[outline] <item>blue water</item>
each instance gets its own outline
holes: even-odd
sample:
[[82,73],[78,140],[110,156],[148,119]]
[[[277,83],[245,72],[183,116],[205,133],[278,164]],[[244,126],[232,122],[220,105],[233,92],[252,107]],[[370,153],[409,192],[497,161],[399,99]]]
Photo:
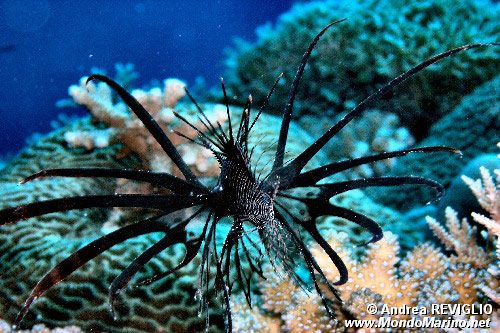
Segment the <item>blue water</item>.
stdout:
[[[188,0],[140,1],[124,0],[108,1],[0,0],[0,155],[16,152],[25,145],[26,138],[35,132],[44,133],[51,129],[50,124],[62,110],[54,106],[56,101],[67,97],[67,88],[81,77],[89,74],[92,67],[107,69],[112,75],[115,62],[134,63],[141,76],[137,82],[139,86],[155,79],[178,77],[192,84],[198,76],[204,77],[209,86],[215,83],[223,72],[223,49],[231,45],[234,36],[239,36],[249,40],[254,39],[254,31],[257,26],[274,19],[291,7],[293,0],[270,1],[266,0],[226,0],[214,1]],[[85,110],[69,109],[64,113],[85,114]]]

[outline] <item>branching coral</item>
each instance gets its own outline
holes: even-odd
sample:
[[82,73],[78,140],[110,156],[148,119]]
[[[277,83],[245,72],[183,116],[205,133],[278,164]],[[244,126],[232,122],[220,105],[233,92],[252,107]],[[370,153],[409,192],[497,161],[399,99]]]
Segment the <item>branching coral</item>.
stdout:
[[[499,188],[500,184],[500,170],[496,169],[494,171],[496,175],[496,181],[494,181],[492,176],[486,168],[482,167],[480,169],[482,180],[478,179],[474,181],[467,177],[463,176],[462,179],[468,185],[482,207],[489,213],[490,217],[487,217],[481,214],[475,213],[471,214],[474,220],[478,223],[486,227],[490,236],[496,238],[496,266],[492,265],[488,271],[489,273],[497,282],[494,287],[486,286],[482,289],[495,303],[500,304],[500,294],[498,290],[499,285],[498,280],[500,277],[499,261],[500,257],[500,192]],[[496,145],[500,147],[500,143]]]
[[[298,4],[281,16],[275,26],[265,25],[257,29],[257,41],[253,44],[238,40],[234,50],[229,51],[226,63],[228,70],[226,77],[231,93],[240,97],[251,92],[256,100],[261,100],[267,95],[267,89],[280,72],[284,72],[284,80],[277,90],[275,99],[271,101],[272,110],[277,113],[282,112],[282,101],[286,100],[288,88],[292,81],[296,64],[304,51],[303,47],[321,27],[343,17],[348,19],[327,33],[313,54],[304,75],[304,80],[308,84],[302,86],[296,100],[296,116],[307,112],[322,116],[330,110],[343,111],[359,102],[371,91],[430,56],[451,47],[482,41],[495,42],[499,33],[498,18],[500,6],[492,1],[456,1],[452,0],[424,1],[385,0],[381,1],[341,1],[329,0]],[[461,97],[480,84],[492,78],[498,71],[499,58],[496,50],[484,49],[473,53],[465,54],[432,67],[428,73],[408,82],[405,88],[397,91],[383,107],[384,111],[396,112],[419,140],[433,122],[449,112],[459,101]]]
[[[476,243],[467,255],[446,255],[431,243],[420,243],[402,260],[398,254],[399,244],[394,234],[386,232],[383,239],[374,244],[370,244],[365,254],[358,261],[352,253],[352,248],[348,248],[348,235],[344,233],[330,235],[328,242],[346,264],[350,272],[349,282],[337,288],[345,304],[337,306],[338,326],[331,322],[326,321],[328,317],[323,314],[314,294],[307,295],[290,280],[285,278],[272,281],[267,280],[260,283],[262,309],[266,310],[254,314],[265,319],[280,318],[282,323],[281,332],[307,332],[316,330],[320,332],[331,332],[336,328],[342,329],[342,318],[375,319],[386,315],[380,310],[384,308],[426,307],[430,309],[431,304],[482,304],[489,299],[496,301],[486,292],[498,289],[497,281],[488,273],[486,264],[470,259],[479,258],[486,253]],[[312,253],[330,280],[335,281],[338,277],[338,273],[332,266],[329,258],[319,246],[313,246]],[[443,231],[447,235],[442,239],[448,244],[454,244],[450,238],[456,235],[463,237],[473,236],[470,229],[462,230],[453,217],[449,217],[454,221],[448,223],[452,231]],[[402,312],[390,317],[403,319],[418,318],[420,313]],[[368,303],[377,304],[379,312],[375,314],[368,314],[366,307]],[[305,300],[308,305],[301,308],[299,300]],[[467,238],[465,243],[471,245],[471,239]],[[491,257],[487,257],[486,263],[491,263]],[[308,330],[303,329],[307,319]],[[472,255],[475,250],[480,253]]]
[[[86,77],[80,79],[80,84],[71,86],[68,92],[75,102],[88,108],[95,120],[106,124],[109,128],[90,132],[82,131],[65,133],[65,139],[72,146],[90,149],[103,147],[112,143],[120,142],[125,145],[120,155],[125,155],[131,152],[136,153],[140,156],[145,168],[155,171],[166,171],[174,174],[178,173],[167,158],[161,158],[161,147],[149,134],[141,122],[128,111],[126,105],[122,102],[115,102],[111,89],[103,83],[85,85]],[[173,129],[192,137],[197,134],[194,130],[174,117],[173,111],[179,101],[185,94],[185,85],[182,81],[175,79],[165,79],[163,89],[155,87],[147,91],[138,89],[131,91],[135,98],[146,108],[169,135],[172,142],[177,145],[184,159],[197,175],[214,176],[218,171],[216,160],[205,150],[172,132]],[[225,111],[222,107],[213,107],[207,111],[207,115],[211,121],[217,121],[223,124],[226,120]],[[195,112],[192,107],[178,112],[199,126],[198,120],[194,117]]]
[[460,221],[456,213],[452,208],[448,207],[445,212],[446,220],[446,227],[448,231],[443,227],[434,219],[430,217],[426,218],[428,225],[433,232],[445,246],[447,250],[455,252],[455,254],[452,258],[454,262],[468,263],[478,268],[486,268],[491,261],[487,253],[477,242],[477,228],[470,225],[466,218],[464,218]]
[[480,171],[482,177],[482,181],[479,179],[474,181],[468,177],[462,176],[463,181],[467,184],[477,199],[482,208],[488,212],[491,218],[489,218],[477,213],[473,213],[473,217],[478,223],[482,224],[495,236],[500,236],[500,172],[499,168],[494,171],[496,175],[496,185],[489,171],[485,168],[481,166]]

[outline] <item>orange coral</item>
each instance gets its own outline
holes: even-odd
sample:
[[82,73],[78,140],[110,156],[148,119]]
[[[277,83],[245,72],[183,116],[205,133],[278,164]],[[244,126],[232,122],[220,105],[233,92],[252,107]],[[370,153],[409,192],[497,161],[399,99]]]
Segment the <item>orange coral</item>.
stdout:
[[[90,132],[76,132],[66,133],[65,138],[70,145],[83,147],[87,149],[97,148],[117,142],[124,143],[124,148],[120,154],[137,153],[141,158],[145,168],[155,171],[169,172],[177,176],[178,172],[168,158],[164,158],[160,146],[149,133],[141,122],[131,113],[123,102],[114,102],[111,89],[104,83],[92,83],[86,84],[86,76],[80,80],[80,85],[74,85],[69,88],[69,94],[77,104],[86,106],[97,121],[102,122],[109,126],[109,130],[98,130]],[[181,154],[196,175],[213,176],[218,173],[218,165],[215,158],[203,148],[173,133],[172,129],[181,132],[189,137],[193,137],[197,135],[196,131],[174,117],[173,110],[178,102],[185,94],[185,83],[177,79],[165,79],[163,90],[157,87],[146,91],[138,89],[132,91],[132,95],[147,109],[167,134],[171,140],[178,148]],[[215,123],[218,122],[222,124],[227,120],[224,106],[210,105],[206,113],[208,118]],[[199,128],[204,128],[197,118],[195,109],[186,107],[180,113]]]

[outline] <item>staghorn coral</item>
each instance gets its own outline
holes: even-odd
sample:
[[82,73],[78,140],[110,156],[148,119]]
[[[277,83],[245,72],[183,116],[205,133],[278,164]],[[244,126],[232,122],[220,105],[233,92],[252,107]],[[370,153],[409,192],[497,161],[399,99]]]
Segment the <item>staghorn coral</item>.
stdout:
[[[354,317],[360,319],[376,319],[385,315],[379,312],[384,307],[426,307],[430,309],[431,304],[482,304],[489,299],[495,301],[486,291],[493,291],[498,289],[498,281],[491,276],[484,262],[469,259],[474,258],[480,259],[485,250],[476,245],[468,252],[477,251],[481,254],[457,255],[453,254],[447,255],[430,243],[419,243],[403,260],[399,255],[399,245],[396,235],[386,231],[383,239],[374,244],[370,244],[365,254],[356,260],[346,233],[330,234],[327,241],[346,264],[351,273],[347,284],[336,287],[344,301],[343,305],[337,304],[336,309],[338,324],[327,328],[324,323],[327,318],[318,313],[322,308],[316,301],[315,295],[305,296],[304,291],[300,289],[288,278],[260,282],[259,286],[261,293],[263,311],[246,314],[264,320],[281,319],[282,324],[280,332],[304,332],[313,331],[315,327],[318,332],[331,332],[336,329],[342,330],[342,319]],[[338,272],[331,268],[330,259],[318,245],[312,247],[312,253],[330,281],[338,280]],[[461,230],[454,220],[450,225],[452,232],[443,237],[444,243],[453,243],[452,238],[457,234],[463,237],[473,236],[469,229]],[[379,314],[367,314],[366,303],[378,304]],[[401,319],[418,318],[420,313],[407,313],[390,316]],[[307,306],[301,309],[297,300],[307,296]],[[304,319],[307,320],[308,330],[304,329]],[[471,245],[471,239],[467,238],[466,243]],[[492,258],[488,257],[487,263],[491,263]],[[284,293],[283,289],[288,289],[289,293]],[[247,322],[253,319],[246,318]],[[496,311],[492,316],[497,316]]]
[[460,222],[456,213],[451,207],[446,208],[446,224],[447,230],[443,227],[434,219],[430,217],[425,218],[431,229],[447,250],[452,251],[448,258],[451,265],[447,276],[449,281],[455,289],[459,297],[458,302],[465,304],[471,304],[479,299],[479,293],[482,292],[491,300],[498,304],[499,299],[497,291],[500,286],[498,278],[498,254],[496,260],[493,254],[486,252],[477,242],[478,235],[476,227],[470,226],[468,221],[464,217]]
[[[284,72],[284,78],[271,101],[272,112],[281,113],[289,86],[293,80],[294,67],[303,52],[303,47],[321,27],[343,17],[348,19],[327,33],[313,54],[304,75],[304,80],[308,84],[302,86],[296,100],[296,116],[309,113],[317,115],[331,115],[352,107],[380,85],[412,67],[425,58],[454,46],[482,41],[495,42],[499,32],[498,19],[500,6],[494,1],[458,1],[450,0],[428,1],[374,1],[340,1],[330,0],[296,4],[290,11],[282,15],[274,26],[268,24],[257,28],[257,42],[251,43],[240,40],[236,41],[234,49],[228,51],[226,80],[232,94],[241,97],[251,92],[257,102],[267,95],[267,89],[280,72]],[[433,123],[454,108],[463,96],[498,73],[498,51],[484,49],[474,53],[465,54],[430,68],[431,73],[413,79],[381,105],[384,111],[396,112],[403,122],[419,140]]]
[[[491,217],[487,217],[481,214],[475,213],[471,214],[474,220],[486,228],[490,236],[496,238],[496,265],[493,264],[489,269],[488,272],[492,277],[496,279],[497,284],[492,287],[488,286],[483,287],[482,289],[495,303],[500,304],[500,294],[498,290],[499,285],[498,280],[500,276],[499,262],[500,258],[500,197],[499,192],[500,176],[500,170],[496,169],[494,171],[496,175],[496,181],[494,181],[488,170],[481,166],[480,171],[483,180],[478,179],[474,181],[466,176],[462,176],[463,181],[467,184],[484,210],[488,212]],[[500,147],[500,142],[496,145]]]
[[489,256],[483,248],[477,244],[477,228],[470,225],[466,218],[464,218],[460,221],[455,211],[448,206],[445,212],[446,220],[446,227],[448,231],[437,222],[434,218],[430,217],[425,218],[430,228],[436,236],[446,248],[447,250],[452,251],[456,254],[451,258],[455,262],[468,263],[480,268],[485,268],[491,261]]
[[[500,75],[494,79],[477,88],[469,95],[463,98],[462,102],[450,113],[434,124],[430,130],[429,137],[418,144],[422,146],[431,145],[444,145],[453,147],[461,150],[462,156],[452,155],[436,154],[424,156],[413,155],[402,158],[390,172],[394,175],[401,175],[409,173],[433,179],[448,187],[452,181],[460,176],[459,172],[466,164],[477,156],[489,153],[496,153],[495,146],[500,139],[499,135],[500,121],[500,94],[498,90],[500,83]],[[370,196],[382,204],[400,210],[407,210],[426,201],[431,197],[430,192],[425,189],[414,187],[410,190],[391,193],[374,189],[369,192]]]
[[472,215],[476,222],[482,224],[495,236],[500,236],[500,169],[495,169],[496,179],[496,184],[488,170],[484,167],[480,167],[480,172],[483,180],[478,179],[474,182],[470,177],[462,176],[462,180],[467,184],[477,199],[482,208],[489,213],[490,218],[484,216],[480,214],[474,213]]
[[[326,147],[326,153],[328,158],[335,161],[349,158],[353,158],[390,151],[402,150],[414,144],[414,139],[410,134],[407,128],[401,126],[398,118],[395,114],[389,113],[384,113],[379,110],[370,110],[365,112],[362,118],[353,120],[351,124],[331,140]],[[349,172],[349,174],[344,173],[349,178],[367,177],[384,175],[391,170],[397,161],[393,158],[357,167]],[[330,117],[320,117],[309,115],[305,115],[298,120],[298,123],[311,133],[322,133],[332,126],[337,120]],[[337,118],[339,119],[346,114],[341,113]]]

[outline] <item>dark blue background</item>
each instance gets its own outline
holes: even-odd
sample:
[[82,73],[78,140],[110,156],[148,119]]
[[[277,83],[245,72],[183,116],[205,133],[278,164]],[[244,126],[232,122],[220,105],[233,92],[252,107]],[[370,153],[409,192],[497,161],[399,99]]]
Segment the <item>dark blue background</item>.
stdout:
[[[271,1],[267,0],[222,0],[218,1],[190,0],[140,1],[121,0],[109,1],[0,0],[0,154],[17,151],[24,146],[25,138],[34,132],[49,132],[50,122],[62,111],[54,106],[56,101],[67,97],[67,88],[78,81],[81,76],[88,75],[92,67],[105,68],[111,75],[116,62],[133,62],[141,75],[137,83],[141,85],[153,79],[163,79],[167,77],[178,77],[193,85],[196,76],[203,76],[209,84],[214,84],[223,72],[223,49],[231,45],[233,37],[240,36],[253,41],[255,28],[267,21],[275,21],[276,17],[290,8],[294,0]],[[83,110],[65,110],[83,115]]]

